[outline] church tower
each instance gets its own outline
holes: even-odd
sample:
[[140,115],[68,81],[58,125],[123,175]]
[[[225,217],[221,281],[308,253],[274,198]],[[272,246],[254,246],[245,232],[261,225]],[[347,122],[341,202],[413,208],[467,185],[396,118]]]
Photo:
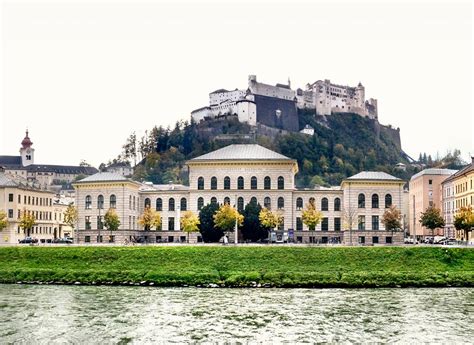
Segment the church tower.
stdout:
[[21,143],[22,147],[20,148],[20,152],[23,166],[28,166],[32,164],[34,164],[34,148],[31,147],[33,143],[31,141],[28,135],[28,130],[26,130],[26,135],[24,139],[23,139]]

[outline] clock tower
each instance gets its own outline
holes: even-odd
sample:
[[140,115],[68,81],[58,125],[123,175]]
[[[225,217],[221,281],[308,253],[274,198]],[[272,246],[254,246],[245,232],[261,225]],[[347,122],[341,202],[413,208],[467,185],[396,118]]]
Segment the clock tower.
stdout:
[[22,140],[21,145],[20,152],[23,166],[28,166],[32,164],[34,164],[34,148],[31,147],[33,143],[31,141],[28,135],[28,130],[26,130],[26,135],[24,139]]

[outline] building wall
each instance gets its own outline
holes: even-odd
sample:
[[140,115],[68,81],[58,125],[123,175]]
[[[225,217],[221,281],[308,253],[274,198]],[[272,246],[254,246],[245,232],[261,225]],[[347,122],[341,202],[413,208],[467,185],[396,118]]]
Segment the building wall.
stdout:
[[441,183],[442,199],[442,210],[444,221],[445,219],[444,236],[450,238],[455,238],[456,232],[453,224],[454,218],[456,212],[455,203],[455,192],[453,180],[448,182]]
[[[461,207],[474,207],[474,169],[469,172],[465,173],[458,176],[453,179],[455,204],[455,211],[458,212]],[[456,231],[456,238],[460,240],[468,241],[472,243],[474,242],[474,236],[472,230],[469,234],[467,239],[465,236],[464,231]],[[474,164],[474,158],[473,161],[471,164]]]

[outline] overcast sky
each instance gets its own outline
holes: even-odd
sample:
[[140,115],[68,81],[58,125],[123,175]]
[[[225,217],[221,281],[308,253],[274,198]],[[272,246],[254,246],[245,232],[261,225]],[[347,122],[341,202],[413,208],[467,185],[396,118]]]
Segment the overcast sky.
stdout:
[[202,2],[168,1],[63,1],[3,1],[1,8],[1,85],[0,154],[17,155],[26,126],[34,143],[36,163],[61,164],[78,164],[82,158],[96,165],[117,156],[127,136],[134,130],[140,133],[156,125],[173,125],[177,120],[190,118],[190,111],[208,104],[208,93],[219,88],[246,88],[248,74],[256,74],[258,81],[273,84],[291,79],[293,89],[320,79],[329,79],[337,84],[354,85],[361,81],[366,89],[366,97],[378,98],[380,123],[401,127],[402,148],[415,159],[420,152],[445,154],[448,149],[460,148],[465,159],[473,154],[472,85],[472,1],[276,1]]

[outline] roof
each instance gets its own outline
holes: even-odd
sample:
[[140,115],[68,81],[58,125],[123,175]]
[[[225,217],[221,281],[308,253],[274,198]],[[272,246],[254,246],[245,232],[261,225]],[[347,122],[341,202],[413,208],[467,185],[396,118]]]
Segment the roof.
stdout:
[[0,156],[0,166],[17,165],[21,165],[22,163],[21,156]]
[[116,167],[131,167],[130,163],[128,162],[115,162],[117,163],[113,163],[107,166],[107,168]]
[[419,172],[411,177],[411,180],[413,180],[421,176],[426,175],[444,175],[449,176],[457,172],[457,170],[446,169],[432,168],[428,168],[430,169],[425,169]]
[[19,185],[11,178],[7,176],[3,173],[0,173],[0,187],[15,187]]
[[185,186],[180,184],[156,184],[150,185],[145,183],[142,187],[140,191],[187,191],[189,190],[189,186]]
[[86,166],[80,166],[58,165],[38,164],[34,164],[26,166],[23,166],[21,156],[0,156],[0,166],[3,166],[8,169],[22,170],[26,170],[30,172],[51,172],[67,174],[80,174],[91,175],[98,172],[97,168]]
[[474,159],[473,157],[473,162],[460,170],[454,173],[442,182],[443,183],[450,181],[458,177],[468,173],[474,170]]
[[394,181],[398,181],[402,182],[402,180],[401,179],[391,175],[384,172],[370,171],[363,171],[346,179],[347,180],[375,180]]
[[278,153],[256,144],[233,144],[209,153],[196,157],[189,162],[207,161],[222,160],[239,160],[243,161],[254,160],[274,160],[295,161],[287,157]]
[[87,177],[76,182],[74,183],[100,182],[131,181],[125,177],[120,174],[108,172],[100,172],[93,175]]

